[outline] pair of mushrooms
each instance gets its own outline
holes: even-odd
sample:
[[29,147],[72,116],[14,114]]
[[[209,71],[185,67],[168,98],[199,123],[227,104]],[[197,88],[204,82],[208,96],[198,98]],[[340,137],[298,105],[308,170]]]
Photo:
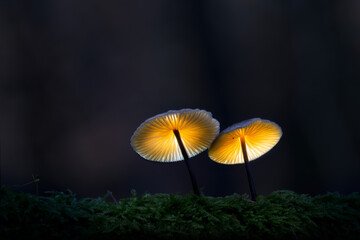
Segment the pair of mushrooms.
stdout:
[[171,110],[148,119],[140,125],[131,138],[131,146],[139,155],[148,160],[160,162],[174,162],[184,160],[190,175],[194,193],[200,195],[198,187],[188,159],[200,153],[208,148],[209,157],[214,161],[223,164],[245,164],[252,201],[256,201],[256,193],[249,165],[249,161],[257,159],[276,145],[282,135],[282,130],[278,125],[270,121],[257,118],[250,119],[233,125],[225,129],[219,135],[219,122],[213,118],[211,113],[203,110],[195,109],[183,109],[176,111]]

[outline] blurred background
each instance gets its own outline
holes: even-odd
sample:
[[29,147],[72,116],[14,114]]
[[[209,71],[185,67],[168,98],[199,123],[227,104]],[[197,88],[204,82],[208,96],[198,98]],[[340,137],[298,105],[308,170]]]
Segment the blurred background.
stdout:
[[[139,194],[172,193],[185,194],[192,191],[190,179],[184,162],[170,163],[157,163],[144,160],[130,147],[130,138],[139,125],[148,118],[167,111],[185,108],[198,108],[211,112],[221,125],[221,130],[235,123],[254,117],[264,118],[278,123],[283,128],[283,135],[279,143],[267,154],[251,163],[255,186],[258,194],[265,195],[277,190],[287,190],[314,195],[329,192],[352,193],[360,190],[360,127],[359,121],[360,101],[360,1],[352,0],[287,0],[249,0],[135,1],[131,0],[109,1],[54,1],[4,1],[0,2],[0,149],[1,183],[15,190],[34,193],[33,175],[39,177],[38,192],[71,190],[81,197],[100,197],[109,190],[117,197],[129,197],[132,188]],[[212,162],[205,151],[190,160],[199,186],[206,195],[223,196],[235,193],[248,194],[249,189],[244,165],[227,166]]]

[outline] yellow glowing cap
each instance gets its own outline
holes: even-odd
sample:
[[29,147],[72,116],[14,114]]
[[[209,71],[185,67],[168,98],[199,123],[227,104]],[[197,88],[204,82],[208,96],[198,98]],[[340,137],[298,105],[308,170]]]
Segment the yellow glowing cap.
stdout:
[[258,118],[255,118],[235,124],[221,132],[211,145],[208,152],[209,156],[213,161],[224,164],[239,164],[244,163],[244,159],[243,152],[241,148],[241,140],[245,141],[246,148],[249,162],[258,158],[267,152],[277,144],[282,135],[282,130],[276,123]]
[[182,141],[189,157],[195,156],[208,148],[219,132],[219,122],[213,118],[211,113],[203,110],[195,109],[184,109],[175,111],[173,110],[160,114],[148,119],[140,125],[131,138],[131,145],[133,148],[139,155],[148,160],[163,162],[170,162],[179,161],[184,159],[174,133],[174,130],[178,130]]

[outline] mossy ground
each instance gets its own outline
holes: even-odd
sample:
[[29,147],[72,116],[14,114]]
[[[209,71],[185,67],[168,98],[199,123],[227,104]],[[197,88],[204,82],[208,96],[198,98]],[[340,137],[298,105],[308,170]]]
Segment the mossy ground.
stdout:
[[299,194],[289,191],[278,191],[266,196],[258,196],[256,203],[251,201],[246,196],[237,194],[224,197],[195,196],[191,194],[181,196],[176,194],[145,194],[137,197],[134,191],[131,197],[122,199],[115,203],[107,196],[96,198],[87,198],[79,199],[70,191],[65,193],[59,192],[49,192],[47,196],[38,196],[22,193],[15,193],[2,186],[0,193],[0,239],[172,239],[359,239],[360,233],[360,196],[357,192],[346,196],[334,192],[313,197]]

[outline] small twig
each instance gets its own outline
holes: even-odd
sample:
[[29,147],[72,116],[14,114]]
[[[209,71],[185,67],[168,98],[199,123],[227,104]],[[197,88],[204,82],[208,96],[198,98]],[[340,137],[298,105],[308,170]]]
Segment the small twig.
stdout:
[[107,190],[107,192],[113,200],[114,201],[117,206],[118,204],[118,203],[116,199],[113,195],[111,191]]
[[240,197],[238,197],[244,201],[246,201],[251,203],[255,203],[257,202],[249,199],[248,199]]
[[29,185],[35,183],[36,185],[37,186],[40,180],[38,175],[35,176],[33,175],[32,174],[33,180],[24,184],[18,184],[9,186],[12,187],[24,187]]
[[24,187],[33,183],[35,182],[33,180],[27,183],[23,184],[21,184],[12,185],[9,187]]

